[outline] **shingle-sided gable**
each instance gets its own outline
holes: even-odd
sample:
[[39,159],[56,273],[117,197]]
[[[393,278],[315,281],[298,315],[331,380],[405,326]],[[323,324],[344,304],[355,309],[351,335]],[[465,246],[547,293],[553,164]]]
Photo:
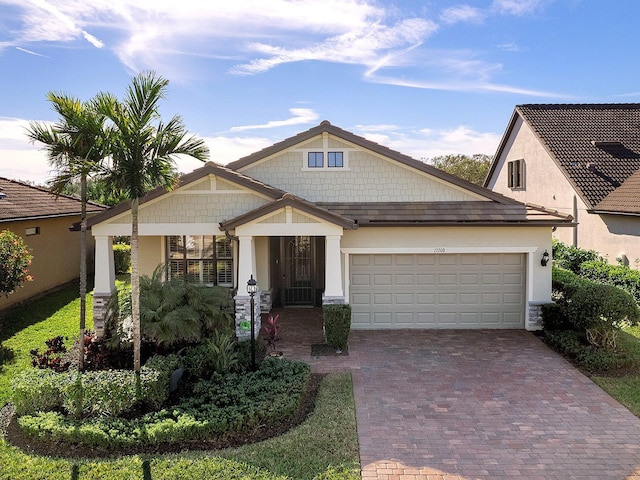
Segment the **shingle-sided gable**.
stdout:
[[561,104],[559,105],[521,105],[517,106],[494,161],[487,179],[488,183],[494,172],[502,152],[506,146],[506,141],[518,117],[522,118],[536,135],[543,146],[589,208],[593,208],[619,187],[640,168],[640,104]]
[[[485,201],[490,200],[509,201],[494,193],[453,176],[424,163],[334,126],[325,121],[309,130],[228,165],[231,168],[313,202],[341,201],[346,202],[359,202],[456,201]],[[323,168],[309,168],[307,154],[316,151],[323,152],[325,160],[329,152],[339,151],[345,155],[343,168],[330,168],[326,162]]]

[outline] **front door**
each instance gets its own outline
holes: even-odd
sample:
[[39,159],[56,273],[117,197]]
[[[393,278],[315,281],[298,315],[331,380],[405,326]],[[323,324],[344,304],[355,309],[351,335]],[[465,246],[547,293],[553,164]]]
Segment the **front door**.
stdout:
[[321,297],[324,286],[324,271],[322,262],[324,237],[298,236],[294,237],[287,237],[271,238],[271,262],[273,275],[272,280],[274,287],[274,299],[281,306],[318,306],[321,302]]

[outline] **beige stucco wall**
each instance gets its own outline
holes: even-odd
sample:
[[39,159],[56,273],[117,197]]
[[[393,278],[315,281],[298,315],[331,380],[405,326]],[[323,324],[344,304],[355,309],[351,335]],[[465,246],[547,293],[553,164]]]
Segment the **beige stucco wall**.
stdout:
[[157,236],[143,236],[139,238],[139,267],[140,275],[152,276],[155,269],[158,265],[165,262],[165,249],[163,243],[165,237]]
[[346,169],[328,168],[322,169],[306,168],[307,159],[306,154],[311,147],[307,144],[298,148],[285,151],[281,154],[242,169],[243,173],[266,183],[314,202],[386,202],[487,200],[485,198],[475,195],[410,168],[361,149],[336,147],[344,150]]
[[[80,216],[71,216],[59,218],[4,223],[0,223],[0,230],[9,230],[22,237],[32,251],[33,259],[29,272],[35,279],[31,282],[25,283],[23,287],[17,290],[8,297],[0,296],[0,310],[78,278],[80,269],[80,232],[70,232],[69,228],[72,224],[80,221]],[[89,271],[93,269],[94,247],[93,237],[87,233],[87,242],[88,250],[87,255]],[[25,228],[40,227],[39,235],[25,236]]]
[[526,253],[531,257],[527,273],[528,283],[528,302],[550,302],[551,284],[551,268],[540,266],[540,260],[545,249],[551,253],[551,227],[416,227],[390,228],[364,227],[353,231],[345,231],[341,244],[341,250],[347,254],[356,253],[410,253],[414,252],[439,254],[456,253]]
[[[613,262],[623,253],[629,258],[630,266],[635,267],[635,260],[640,258],[640,218],[606,215],[602,216],[588,213],[586,204],[578,197],[570,183],[560,171],[557,166],[528,125],[518,118],[496,167],[496,172],[487,187],[493,190],[522,202],[532,203],[572,215],[578,223],[577,232],[577,245],[583,248],[596,250]],[[524,158],[525,164],[525,190],[514,190],[508,187],[507,178],[508,173],[507,162]],[[554,233],[554,237],[569,245],[574,245],[574,229],[570,227],[559,227]]]

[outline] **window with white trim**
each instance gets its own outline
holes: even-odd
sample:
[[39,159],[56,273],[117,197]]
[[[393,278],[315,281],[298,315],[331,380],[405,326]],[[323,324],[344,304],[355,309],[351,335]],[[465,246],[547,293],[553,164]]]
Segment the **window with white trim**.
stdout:
[[524,176],[525,172],[524,168],[525,168],[524,160],[522,159],[517,160],[508,162],[508,187],[512,189],[525,189],[525,178]]
[[223,236],[185,235],[187,236],[167,236],[167,261],[169,278],[183,277],[189,282],[233,287],[233,250],[231,240]]
[[344,166],[343,155],[343,151],[329,151],[327,159],[328,159],[328,168],[343,168]]
[[307,163],[308,168],[323,168],[324,166],[324,153],[322,152],[308,152],[308,165]]

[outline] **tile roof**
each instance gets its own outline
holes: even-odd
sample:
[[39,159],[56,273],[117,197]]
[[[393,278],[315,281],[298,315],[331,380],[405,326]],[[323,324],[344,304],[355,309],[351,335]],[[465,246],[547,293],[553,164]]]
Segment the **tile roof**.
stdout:
[[459,202],[415,202],[367,203],[317,203],[317,206],[344,217],[355,219],[359,227],[368,226],[412,226],[435,225],[489,225],[504,224],[515,225],[520,224],[529,225],[533,224],[564,225],[572,224],[573,220],[571,216],[547,210],[540,206],[521,204],[500,204],[495,202],[479,201],[461,201]]
[[623,184],[612,192],[594,207],[593,211],[597,213],[607,213],[611,212],[621,214],[640,215],[640,170],[628,178]]
[[[520,115],[535,133],[589,208],[593,209],[608,196],[626,182],[628,178],[640,169],[640,104],[536,104],[516,106],[514,116],[505,137],[513,126],[516,115]],[[626,188],[634,188],[638,186],[638,182],[633,182]],[[617,207],[616,202],[608,202],[610,207]],[[504,138],[498,156],[504,146]],[[636,189],[636,195],[640,195],[640,190]]]
[[[0,222],[5,222],[21,220],[60,217],[80,215],[81,211],[81,202],[78,198],[64,195],[57,197],[44,188],[33,186],[17,181],[0,177],[0,196],[4,196],[0,200]],[[87,213],[95,213],[103,211],[107,207],[91,202],[87,206]]]

